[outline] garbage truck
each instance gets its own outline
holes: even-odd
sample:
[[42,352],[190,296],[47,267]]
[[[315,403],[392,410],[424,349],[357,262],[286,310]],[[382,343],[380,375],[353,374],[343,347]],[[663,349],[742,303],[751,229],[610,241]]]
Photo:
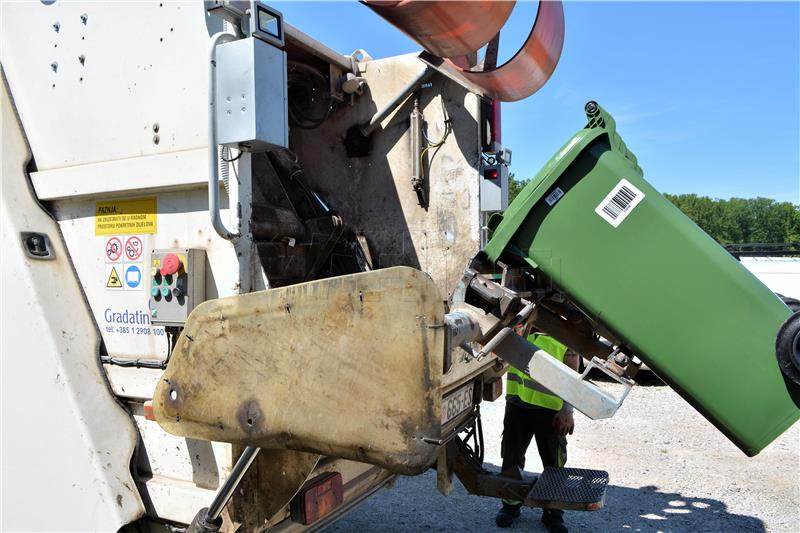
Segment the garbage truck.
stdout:
[[[585,104],[585,123],[509,206],[507,181],[511,150],[502,144],[499,103],[529,97],[545,84],[555,69],[565,40],[561,2],[541,2],[529,36],[513,59],[497,65],[498,36],[515,2],[368,2],[364,4],[420,44],[421,53],[376,59],[362,49],[345,56],[297,29],[266,3],[250,1],[120,3],[44,2],[2,3],[3,239],[3,528],[13,530],[137,530],[158,525],[191,531],[321,529],[400,475],[416,475],[435,468],[438,490],[447,494],[456,478],[476,496],[522,499],[527,506],[592,511],[605,505],[606,471],[549,468],[535,476],[484,469],[480,404],[499,398],[507,364],[517,368],[594,420],[614,416],[632,385],[637,365],[644,362],[748,455],[755,455],[800,417],[800,317],[651,187],[608,112],[595,102]],[[588,360],[585,372],[575,373],[514,332],[522,325],[555,337]],[[587,379],[595,370],[624,385],[617,397]]]

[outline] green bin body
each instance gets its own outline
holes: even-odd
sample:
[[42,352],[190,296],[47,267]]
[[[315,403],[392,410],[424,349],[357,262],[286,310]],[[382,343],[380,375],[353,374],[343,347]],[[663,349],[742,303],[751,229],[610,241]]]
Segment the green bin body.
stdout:
[[800,418],[800,387],[783,376],[775,355],[776,332],[791,313],[788,307],[735,259],[643,179],[641,169],[616,132],[613,119],[600,108],[587,104],[588,125],[566,144],[508,207],[484,251],[491,261],[512,255],[542,272],[581,309],[627,344],[648,366],[749,456],[755,455]]

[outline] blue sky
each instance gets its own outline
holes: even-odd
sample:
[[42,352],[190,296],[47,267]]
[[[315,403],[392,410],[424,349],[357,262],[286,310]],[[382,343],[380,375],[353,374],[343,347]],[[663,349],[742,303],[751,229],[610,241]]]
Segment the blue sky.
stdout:
[[[617,119],[619,133],[638,158],[648,180],[661,191],[672,193],[694,193],[718,198],[762,196],[800,204],[800,3],[796,2],[565,2],[566,38],[560,63],[548,84],[526,101],[503,104],[503,142],[514,151],[511,171],[519,178],[531,177],[573,133],[584,125],[583,103],[595,99]],[[284,13],[286,21],[344,54],[363,47],[375,58],[418,51],[418,45],[357,2],[269,2]],[[519,2],[501,35],[501,60],[510,56],[527,35],[536,10],[536,3]]]

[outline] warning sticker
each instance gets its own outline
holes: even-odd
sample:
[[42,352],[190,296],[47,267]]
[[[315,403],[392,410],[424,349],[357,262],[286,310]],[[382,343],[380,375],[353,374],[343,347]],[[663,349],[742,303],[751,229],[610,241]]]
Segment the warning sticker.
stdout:
[[114,262],[119,261],[122,255],[122,243],[120,238],[116,237],[110,237],[106,239],[105,246],[105,257],[107,262]]
[[139,236],[132,236],[127,238],[125,244],[125,251],[126,261],[136,261],[140,259],[142,254],[143,249],[143,245],[142,240]]
[[145,247],[150,237],[146,235],[133,235],[129,236],[105,236],[103,254],[105,258],[105,268],[102,283],[107,290],[133,290],[138,291],[146,289],[147,280],[144,266],[146,260]]
[[123,285],[122,280],[119,274],[118,266],[110,266],[110,268],[107,268],[106,283],[106,288],[111,289],[122,289]]
[[155,196],[137,199],[96,202],[95,229],[95,235],[115,235],[152,234],[157,232],[157,221],[156,200]]

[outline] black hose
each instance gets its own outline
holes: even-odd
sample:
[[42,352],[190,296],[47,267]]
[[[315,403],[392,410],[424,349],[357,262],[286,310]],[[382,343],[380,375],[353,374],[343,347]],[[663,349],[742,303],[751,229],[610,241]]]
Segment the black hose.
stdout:
[[[288,78],[287,83],[289,97],[288,110],[290,121],[297,127],[308,130],[317,128],[329,118],[333,110],[334,104],[332,97],[325,89],[329,81],[317,70],[303,63],[289,62]],[[309,116],[311,105],[316,102],[327,101],[327,106],[324,113],[320,116]],[[297,100],[305,100],[305,108]]]

